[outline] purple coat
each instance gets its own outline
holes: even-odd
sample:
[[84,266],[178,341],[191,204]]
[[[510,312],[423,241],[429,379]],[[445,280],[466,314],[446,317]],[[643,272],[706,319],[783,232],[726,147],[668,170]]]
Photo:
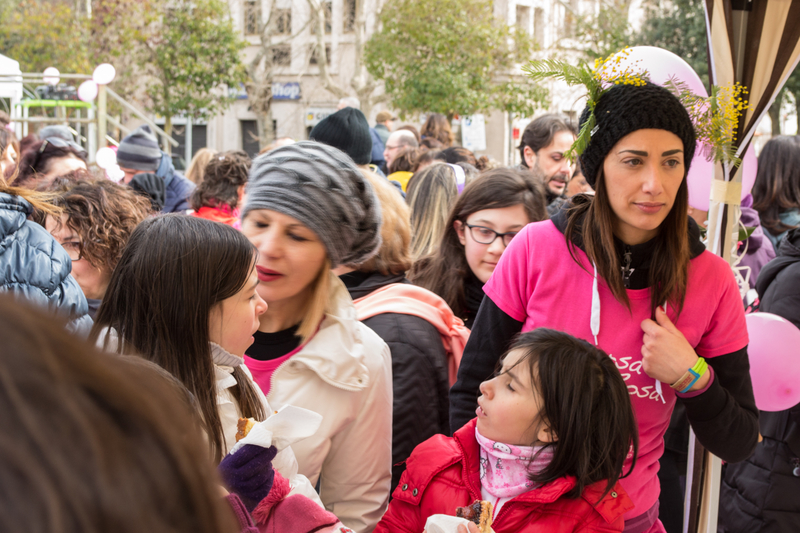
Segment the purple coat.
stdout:
[[[746,242],[747,250],[745,255],[740,262],[740,266],[748,266],[751,270],[750,278],[749,287],[755,287],[760,272],[763,266],[776,257],[776,253],[772,244],[765,234],[760,222],[760,218],[757,211],[752,208],[753,201],[752,196],[748,194],[742,201],[741,210],[741,221],[744,226],[749,227],[755,227],[755,229]],[[739,254],[745,247],[745,241],[739,245]]]

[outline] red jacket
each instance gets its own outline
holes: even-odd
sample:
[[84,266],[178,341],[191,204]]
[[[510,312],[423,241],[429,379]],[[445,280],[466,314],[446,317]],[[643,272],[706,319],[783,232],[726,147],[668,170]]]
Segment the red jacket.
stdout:
[[222,209],[208,206],[204,206],[193,212],[192,216],[218,222],[240,229],[240,226],[237,212],[226,209]]
[[[477,499],[481,499],[481,487],[479,475],[479,447],[474,436],[476,420],[474,419],[450,437],[436,435],[418,446],[407,461],[407,466],[386,513],[375,529],[375,533],[392,532],[420,533],[424,528],[427,518],[434,514],[454,515],[456,507],[465,506]],[[592,504],[599,499],[605,488],[604,481],[587,487],[579,499],[561,497],[575,486],[575,477],[567,476],[505,502],[495,517],[492,528],[497,533],[545,532],[550,533],[575,532],[621,532],[624,528],[624,513],[635,507],[619,483],[594,508]]]

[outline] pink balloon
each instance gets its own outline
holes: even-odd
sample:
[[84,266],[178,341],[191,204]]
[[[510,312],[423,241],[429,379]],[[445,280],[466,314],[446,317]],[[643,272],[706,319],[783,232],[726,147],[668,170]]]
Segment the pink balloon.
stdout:
[[628,49],[627,56],[620,60],[617,70],[628,68],[638,72],[648,71],[650,82],[663,86],[671,79],[685,83],[691,91],[699,96],[707,97],[708,93],[701,79],[688,63],[676,54],[657,47],[647,46],[636,46]]
[[[701,153],[701,144],[698,143],[697,147],[688,176],[689,203],[691,207],[703,211],[709,211],[710,203],[711,186],[714,178],[714,163],[707,161]],[[751,143],[742,160],[742,190],[741,199],[751,193],[756,177],[757,169],[757,159],[755,155],[754,147]]]
[[695,153],[687,176],[687,180],[689,197],[689,203],[692,208],[708,212],[710,207],[710,192],[715,170],[713,161],[708,161],[703,153],[703,145],[698,142],[696,146]]
[[745,316],[750,340],[748,351],[750,366],[750,373],[757,407],[764,411],[781,411],[792,407],[800,402],[800,355],[797,350],[800,345],[800,330],[789,321],[774,314],[758,312]]
[[752,189],[755,182],[757,171],[757,159],[755,153],[754,146],[751,142],[742,160],[741,170],[742,172],[742,199],[751,192]]

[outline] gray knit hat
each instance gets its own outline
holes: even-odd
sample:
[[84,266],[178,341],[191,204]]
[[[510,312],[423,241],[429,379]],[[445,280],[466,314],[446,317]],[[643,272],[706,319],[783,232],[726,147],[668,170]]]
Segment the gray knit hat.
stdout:
[[304,141],[273,150],[255,159],[250,170],[246,202],[241,214],[243,220],[251,210],[264,209],[275,211],[299,220],[316,234],[325,246],[333,266],[363,263],[377,252],[381,244],[380,228],[381,224],[380,204],[374,191],[350,158],[340,150],[317,142]]
[[135,170],[140,170],[154,172],[158,169],[162,157],[162,153],[157,138],[148,125],[143,125],[135,130],[121,141],[118,147],[117,154],[117,162],[120,167]]

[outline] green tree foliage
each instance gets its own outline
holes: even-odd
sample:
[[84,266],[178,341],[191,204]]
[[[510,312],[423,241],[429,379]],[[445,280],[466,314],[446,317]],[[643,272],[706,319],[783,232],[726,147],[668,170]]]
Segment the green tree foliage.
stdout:
[[628,22],[628,12],[630,4],[630,0],[612,0],[601,2],[598,12],[577,17],[576,30],[575,34],[582,45],[583,50],[588,59],[604,58],[632,44],[633,38],[633,32]]
[[452,117],[455,113],[465,115],[492,109],[498,109],[530,115],[547,93],[525,77],[511,74],[515,64],[528,61],[534,43],[527,34],[494,18],[492,0],[388,0],[380,12],[380,29],[372,35],[366,46],[365,62],[370,73],[383,81],[394,108],[403,113],[438,112]]
[[244,44],[234,29],[223,0],[95,0],[96,4],[93,10],[93,40],[98,56],[117,65],[121,75],[118,85],[125,96],[132,97],[139,88],[144,87],[149,98],[146,107],[151,111],[165,118],[165,131],[171,134],[173,116],[183,114],[196,118],[207,118],[231,103],[226,87],[236,87],[245,80],[246,74],[239,56]]
[[0,26],[0,51],[20,63],[20,67],[23,72],[42,72],[46,67],[55,66],[62,72],[87,72],[90,68],[90,54],[88,44],[88,26],[85,20],[75,17],[72,8],[75,2],[55,0],[22,0],[12,3],[7,1],[0,4],[0,15],[2,19]]
[[772,123],[772,135],[781,135],[781,113],[787,93],[791,94],[794,101],[795,112],[797,119],[797,132],[800,133],[800,106],[797,104],[800,103],[800,67],[797,67],[792,73],[768,110],[769,115]]
[[171,133],[171,118],[181,113],[196,118],[207,118],[231,103],[226,87],[238,87],[247,77],[239,56],[244,43],[234,29],[224,0],[93,0],[91,20],[75,14],[75,0],[21,0],[16,3],[5,0],[0,6],[4,16],[0,29],[0,51],[19,61],[23,71],[40,72],[48,66],[55,66],[62,72],[90,73],[97,64],[107,62],[114,64],[118,74],[112,87],[125,97],[141,99],[145,88],[144,106],[150,111],[166,118],[166,132]]
[[708,59],[705,18],[702,0],[671,0],[670,2],[652,3],[646,6],[645,19],[639,32],[632,37],[632,45],[646,45],[659,47],[670,51],[682,58],[692,67],[702,80],[705,86],[709,85]]
[[147,81],[147,92],[152,101],[151,110],[166,118],[165,132],[171,133],[171,118],[177,114],[184,113],[195,118],[207,118],[231,103],[226,87],[238,87],[247,77],[239,55],[244,45],[227,14],[227,6],[220,0],[173,0],[166,4],[159,21],[151,24],[136,39],[142,51],[138,63],[140,69],[151,74]]

